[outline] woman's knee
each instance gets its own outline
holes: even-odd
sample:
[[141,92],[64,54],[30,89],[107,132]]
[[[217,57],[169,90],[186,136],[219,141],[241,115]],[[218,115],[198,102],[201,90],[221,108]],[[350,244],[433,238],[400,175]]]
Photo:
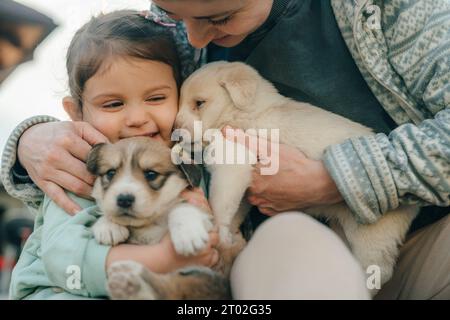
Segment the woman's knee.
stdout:
[[[242,299],[269,298],[305,299],[318,298],[345,298],[357,294],[361,299],[366,297],[365,283],[361,269],[343,242],[328,228],[307,215],[297,212],[290,212],[277,215],[269,219],[258,228],[246,247],[236,260],[232,270],[231,277],[232,288],[235,298]],[[343,271],[349,279],[346,283],[342,282]],[[349,282],[356,288],[348,295],[349,288]]]
[[334,245],[343,241],[330,229],[310,216],[300,212],[292,211],[279,214],[268,219],[256,230],[247,248],[260,245],[279,248],[279,246],[289,244],[291,247],[294,243],[297,247],[302,246],[308,246],[312,243],[316,243],[318,246],[325,245]]

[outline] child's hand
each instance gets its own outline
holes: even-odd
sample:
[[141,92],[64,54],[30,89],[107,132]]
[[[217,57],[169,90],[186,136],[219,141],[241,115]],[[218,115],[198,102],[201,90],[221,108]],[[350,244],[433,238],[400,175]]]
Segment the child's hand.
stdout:
[[218,261],[219,257],[218,252],[214,247],[219,243],[219,237],[217,231],[211,231],[209,234],[209,242],[206,248],[196,256],[184,256],[177,254],[170,237],[169,233],[164,236],[160,243],[153,245],[145,245],[123,244],[112,247],[107,256],[105,265],[106,271],[111,264],[117,261],[131,260],[142,264],[152,271],[159,273],[167,273],[187,266],[200,265],[210,267],[214,266]]
[[168,234],[160,241],[161,256],[160,258],[163,263],[162,266],[164,270],[161,272],[169,272],[183,267],[195,265],[200,265],[210,267],[214,266],[218,262],[219,256],[218,251],[214,247],[218,244],[219,240],[219,236],[217,231],[211,231],[209,234],[209,242],[206,248],[198,254],[194,256],[186,256],[180,255],[176,252],[169,234]]
[[203,210],[208,213],[212,213],[212,211],[208,201],[205,196],[204,191],[200,188],[193,188],[191,189],[187,188],[181,193],[181,197],[189,203]]

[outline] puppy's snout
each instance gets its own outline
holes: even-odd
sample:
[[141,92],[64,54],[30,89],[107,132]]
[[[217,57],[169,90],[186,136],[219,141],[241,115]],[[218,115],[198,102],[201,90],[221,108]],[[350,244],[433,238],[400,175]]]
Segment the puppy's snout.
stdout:
[[131,194],[120,194],[117,198],[117,206],[118,206],[125,209],[130,208],[133,204],[135,200],[135,196]]

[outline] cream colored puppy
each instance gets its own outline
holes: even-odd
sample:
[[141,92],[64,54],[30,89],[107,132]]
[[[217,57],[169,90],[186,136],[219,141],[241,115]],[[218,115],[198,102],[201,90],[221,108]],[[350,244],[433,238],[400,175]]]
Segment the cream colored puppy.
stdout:
[[[217,62],[205,66],[190,76],[182,86],[180,101],[180,110],[176,120],[176,127],[186,129],[194,135],[194,121],[202,121],[203,130],[215,128],[220,129],[227,125],[245,130],[250,129],[280,129],[280,143],[294,146],[313,159],[320,159],[328,146],[340,143],[349,138],[372,134],[371,129],[332,113],[305,103],[296,102],[280,95],[271,83],[264,79],[252,68],[242,63]],[[366,271],[371,264],[380,267],[382,285],[391,278],[398,252],[398,248],[402,243],[409,227],[418,212],[418,207],[402,207],[386,214],[374,224],[368,225],[358,224],[345,202],[334,205],[325,206],[304,210],[315,217],[324,217],[342,228],[352,251]],[[250,207],[244,198],[245,191],[250,185],[253,165],[213,164],[207,167],[211,172],[210,201],[216,221],[221,227],[221,239],[226,243]]]

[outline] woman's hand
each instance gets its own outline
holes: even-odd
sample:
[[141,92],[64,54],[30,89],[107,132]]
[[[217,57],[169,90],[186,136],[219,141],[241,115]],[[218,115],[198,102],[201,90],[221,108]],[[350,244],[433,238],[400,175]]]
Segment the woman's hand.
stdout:
[[206,248],[195,256],[184,256],[180,255],[176,252],[168,232],[159,243],[154,245],[144,245],[122,244],[112,247],[109,251],[106,259],[105,270],[107,270],[111,264],[118,261],[131,260],[140,263],[153,272],[162,273],[167,273],[187,266],[200,265],[210,267],[214,266],[217,262],[219,258],[218,252],[214,247],[219,243],[219,237],[216,231],[209,232],[209,241]]
[[27,171],[30,177],[39,188],[68,213],[73,214],[82,209],[65,194],[63,188],[85,198],[90,197],[94,178],[86,169],[85,161],[91,148],[95,144],[108,141],[106,137],[86,122],[65,121],[44,123],[35,125],[25,131],[19,141],[18,150],[18,157],[21,164]]
[[148,245],[121,244],[112,247],[107,256],[105,268],[108,269],[111,264],[118,261],[131,260],[142,264],[152,271],[159,273],[167,273],[187,266],[200,265],[210,267],[214,266],[218,262],[219,258],[218,252],[215,248],[219,241],[219,237],[217,231],[211,231],[209,234],[209,241],[205,249],[194,256],[184,256],[177,253],[168,232],[158,244]]
[[194,256],[185,256],[181,255],[176,252],[172,241],[168,233],[160,242],[161,250],[160,248],[161,254],[160,258],[162,263],[161,266],[164,272],[169,272],[183,267],[195,265],[200,265],[208,267],[211,267],[215,265],[219,259],[219,255],[215,247],[219,242],[219,237],[218,232],[214,230],[209,233],[209,241],[205,249],[200,252]]
[[[340,202],[343,200],[334,182],[325,167],[321,161],[309,159],[300,151],[296,148],[282,144],[278,145],[272,144],[266,141],[260,142],[263,139],[259,138],[257,146],[266,145],[269,147],[269,153],[256,149],[251,151],[261,157],[269,154],[271,159],[276,159],[279,163],[277,172],[272,175],[260,175],[260,169],[265,167],[258,162],[253,173],[252,185],[247,191],[247,200],[253,205],[257,206],[260,212],[269,216],[290,210],[299,210],[314,206],[332,204]],[[224,128],[223,133],[227,139],[244,143],[250,139],[245,139],[245,133],[241,130],[235,130],[233,135],[225,135],[230,128]]]

